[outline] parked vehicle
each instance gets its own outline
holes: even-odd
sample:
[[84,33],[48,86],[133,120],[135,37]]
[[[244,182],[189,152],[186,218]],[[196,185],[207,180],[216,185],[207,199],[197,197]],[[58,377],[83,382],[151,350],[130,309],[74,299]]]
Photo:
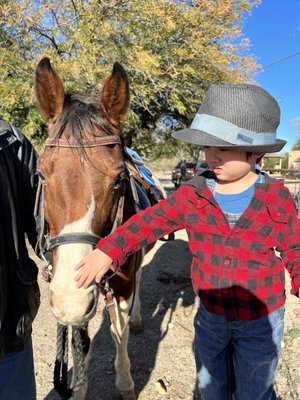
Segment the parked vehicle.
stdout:
[[175,167],[172,171],[172,181],[176,189],[177,188],[178,188],[183,181],[187,181],[193,177],[196,173],[201,171],[202,170],[207,168],[207,163],[202,160],[197,161],[199,162],[193,161],[181,161],[177,163]]
[[208,163],[207,165],[206,161],[200,160],[197,163],[196,167],[196,171],[197,173],[201,172],[206,169],[208,169]]

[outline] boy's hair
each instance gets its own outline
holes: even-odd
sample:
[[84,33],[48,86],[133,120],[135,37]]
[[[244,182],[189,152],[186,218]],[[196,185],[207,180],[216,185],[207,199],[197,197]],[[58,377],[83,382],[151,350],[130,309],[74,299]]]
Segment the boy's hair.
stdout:
[[[247,160],[252,156],[253,152],[246,152],[246,156]],[[256,159],[256,163],[258,164],[262,159],[264,155],[263,153],[263,155]]]
[[256,163],[259,164],[262,159],[263,159],[264,155],[263,153],[263,155],[258,158],[257,157]]

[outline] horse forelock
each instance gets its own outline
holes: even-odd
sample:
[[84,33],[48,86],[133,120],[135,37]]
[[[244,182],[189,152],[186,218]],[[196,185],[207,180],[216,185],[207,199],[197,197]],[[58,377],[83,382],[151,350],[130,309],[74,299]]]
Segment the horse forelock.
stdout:
[[63,110],[57,121],[55,128],[54,138],[58,139],[63,136],[67,128],[73,139],[80,141],[80,140],[89,138],[99,136],[99,131],[106,136],[114,133],[116,129],[110,122],[108,118],[105,110],[98,97],[90,95],[85,96],[79,93],[67,93],[65,97],[64,106]]

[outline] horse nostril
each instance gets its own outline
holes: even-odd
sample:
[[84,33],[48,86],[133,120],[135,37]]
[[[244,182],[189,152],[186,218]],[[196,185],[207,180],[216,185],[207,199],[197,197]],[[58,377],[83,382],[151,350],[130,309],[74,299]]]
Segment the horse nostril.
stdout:
[[88,306],[86,312],[86,316],[88,316],[88,318],[92,318],[96,311],[97,301],[99,293],[98,288],[96,288],[89,293],[89,299]]
[[95,300],[94,299],[90,299],[86,312],[86,315],[89,315],[92,311],[94,307],[95,304]]

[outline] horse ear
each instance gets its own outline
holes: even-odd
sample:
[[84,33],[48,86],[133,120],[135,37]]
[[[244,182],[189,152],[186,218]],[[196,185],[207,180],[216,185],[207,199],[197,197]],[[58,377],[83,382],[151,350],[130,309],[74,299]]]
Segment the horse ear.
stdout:
[[129,107],[129,84],[127,75],[125,70],[119,63],[115,62],[113,68],[111,76],[105,81],[102,92],[102,102],[112,122],[120,123],[124,121],[127,112]]
[[62,82],[61,80],[51,65],[49,58],[45,57],[46,58],[41,59],[36,69],[35,78],[35,92],[38,106],[42,115],[47,119],[52,119],[58,116],[62,112],[64,103],[65,94]]

